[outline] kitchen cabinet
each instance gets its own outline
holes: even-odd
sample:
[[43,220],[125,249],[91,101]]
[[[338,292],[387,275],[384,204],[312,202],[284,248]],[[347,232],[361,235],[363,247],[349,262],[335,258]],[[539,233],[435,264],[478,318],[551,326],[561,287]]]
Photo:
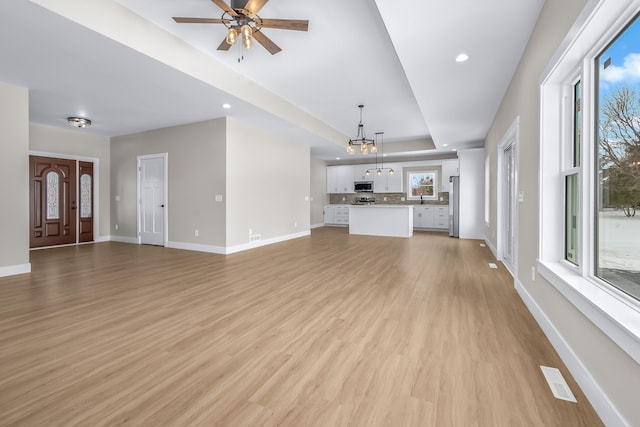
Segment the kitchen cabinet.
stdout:
[[419,205],[414,207],[414,228],[435,229],[441,229],[445,230],[448,229],[448,206],[431,206]]
[[346,226],[349,225],[349,205],[326,205],[324,208],[324,224],[331,225],[342,225]]
[[[375,165],[371,164],[365,164],[361,165],[353,165],[354,173],[354,181],[373,181],[375,172]],[[370,176],[365,175],[367,170],[370,170]]]
[[327,186],[327,193],[332,194],[337,194],[354,193],[354,169],[353,165],[342,165],[340,166],[330,166],[326,168]]
[[445,192],[449,192],[449,178],[452,176],[459,176],[459,159],[451,159],[449,160],[443,160],[442,163],[441,191]]
[[[374,191],[376,193],[403,193],[403,174],[402,167],[398,164],[390,163],[385,165],[381,175],[378,175],[373,171]],[[394,170],[394,174],[390,176],[388,167]]]
[[327,205],[325,206],[324,207],[324,215],[323,220],[324,224],[334,224],[335,222],[335,206]]

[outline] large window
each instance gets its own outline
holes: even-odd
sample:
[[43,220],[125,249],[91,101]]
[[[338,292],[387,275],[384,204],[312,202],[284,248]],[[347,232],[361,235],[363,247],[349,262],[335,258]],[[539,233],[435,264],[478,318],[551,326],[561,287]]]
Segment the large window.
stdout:
[[597,102],[596,106],[597,130],[597,204],[595,221],[597,225],[596,274],[600,278],[635,298],[640,299],[640,215],[635,214],[640,208],[640,20],[636,17],[597,58]]
[[540,117],[540,208],[539,215],[540,241],[537,267],[540,274],[635,360],[640,363],[640,21],[640,0],[592,1],[548,65],[541,78]]

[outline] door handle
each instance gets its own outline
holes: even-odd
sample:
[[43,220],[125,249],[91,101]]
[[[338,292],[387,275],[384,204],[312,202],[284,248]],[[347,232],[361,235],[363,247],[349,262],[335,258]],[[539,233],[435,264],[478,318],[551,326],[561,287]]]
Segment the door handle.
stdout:
[[166,206],[163,204],[162,204],[159,206],[163,208]]

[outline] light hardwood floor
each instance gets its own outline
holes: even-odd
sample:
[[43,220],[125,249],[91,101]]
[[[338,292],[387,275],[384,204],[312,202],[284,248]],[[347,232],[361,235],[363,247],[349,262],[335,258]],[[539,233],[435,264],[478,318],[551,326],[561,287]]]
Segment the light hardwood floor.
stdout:
[[[479,247],[479,241],[452,239],[442,233],[417,232],[411,239],[350,236],[345,228],[320,228],[308,237],[226,256],[112,242],[31,252],[32,274],[0,278],[0,424],[28,426],[114,425],[183,426],[342,426],[593,426],[602,424],[514,290],[513,281],[501,265],[494,271],[487,264],[495,261],[488,248]],[[540,371],[539,365],[559,367],[579,402],[575,404],[553,398]]]

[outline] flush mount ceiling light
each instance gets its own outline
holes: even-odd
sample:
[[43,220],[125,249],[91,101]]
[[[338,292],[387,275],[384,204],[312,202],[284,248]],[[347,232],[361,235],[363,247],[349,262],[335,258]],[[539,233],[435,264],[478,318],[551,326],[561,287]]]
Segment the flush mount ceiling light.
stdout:
[[81,128],[87,127],[91,125],[91,120],[87,119],[88,118],[76,117],[67,117],[67,122],[71,125],[76,127]]
[[[173,17],[174,21],[178,23],[223,24],[227,29],[226,37],[216,50],[226,51],[240,39],[243,41],[240,45],[245,49],[251,49],[254,39],[273,55],[281,51],[281,48],[260,31],[264,28],[280,29],[302,31],[308,31],[308,20],[280,19],[262,19],[257,14],[269,0],[231,0],[230,6],[223,0],[211,0],[224,11],[221,18],[201,18]],[[238,59],[239,63],[243,58],[241,54]]]
[[231,107],[231,105],[227,103],[223,104],[222,103],[222,108],[226,109],[230,109]]
[[350,139],[348,143],[347,152],[348,154],[352,155],[356,152],[354,146],[360,146],[360,152],[363,154],[373,153],[377,153],[377,147],[375,141],[371,139],[367,139],[362,121],[362,109],[365,107],[362,104],[357,107],[360,109],[360,121],[357,127],[357,134],[355,139]]
[[464,62],[468,60],[469,58],[469,56],[468,55],[464,53],[460,53],[456,58],[456,62]]

